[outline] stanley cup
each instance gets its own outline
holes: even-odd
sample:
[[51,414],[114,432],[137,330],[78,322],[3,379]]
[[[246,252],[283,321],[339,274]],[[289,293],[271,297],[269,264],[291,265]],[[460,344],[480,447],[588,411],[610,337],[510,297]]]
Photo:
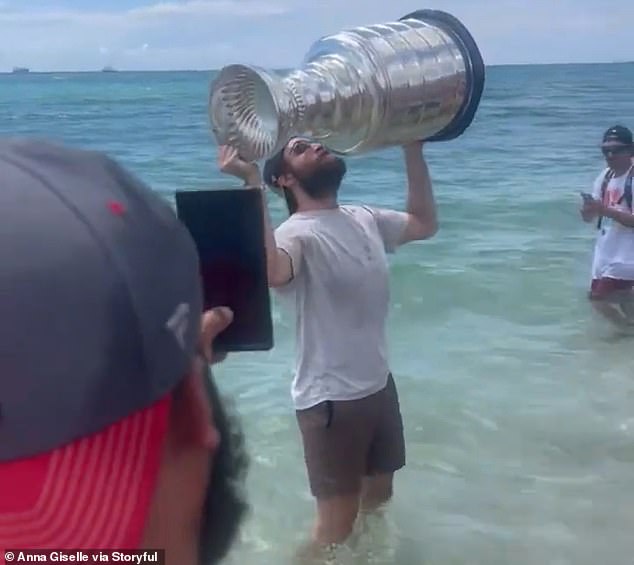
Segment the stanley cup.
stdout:
[[305,136],[320,142],[339,155],[357,154],[393,145],[401,145],[415,140],[438,141],[456,139],[470,126],[479,105],[484,85],[485,69],[478,47],[467,29],[452,15],[437,10],[418,10],[394,22],[358,27],[322,38],[312,45],[300,68],[282,73],[251,66],[235,64],[224,67],[212,83],[209,101],[209,115],[216,142],[237,148],[242,158],[252,162],[275,154],[292,136]]

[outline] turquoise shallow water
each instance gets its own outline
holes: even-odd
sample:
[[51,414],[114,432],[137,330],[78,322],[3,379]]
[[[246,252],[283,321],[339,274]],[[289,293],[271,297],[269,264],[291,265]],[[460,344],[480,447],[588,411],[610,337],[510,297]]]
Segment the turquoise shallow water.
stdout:
[[[475,123],[461,139],[426,149],[438,200],[441,229],[434,241],[411,245],[392,259],[392,303],[389,326],[392,365],[401,396],[408,446],[408,465],[397,478],[395,498],[383,524],[376,524],[361,538],[358,556],[342,554],[341,563],[496,565],[626,565],[634,554],[631,528],[634,518],[634,377],[631,339],[616,338],[608,327],[593,315],[585,299],[593,232],[578,219],[579,190],[587,189],[603,164],[597,146],[604,128],[621,121],[632,127],[634,64],[490,68],[484,98]],[[111,151],[169,199],[174,190],[236,184],[215,171],[215,149],[207,131],[206,103],[210,73],[82,74],[0,75],[0,133],[39,135]],[[228,561],[237,564],[283,564],[311,526],[312,510],[289,394],[292,364],[292,322],[275,302],[276,348],[270,353],[237,355],[216,369],[217,381],[241,412],[253,461],[248,485],[253,511],[242,537]],[[402,207],[405,191],[401,157],[397,149],[351,158],[342,200]],[[270,199],[275,224],[283,219],[281,201]]]

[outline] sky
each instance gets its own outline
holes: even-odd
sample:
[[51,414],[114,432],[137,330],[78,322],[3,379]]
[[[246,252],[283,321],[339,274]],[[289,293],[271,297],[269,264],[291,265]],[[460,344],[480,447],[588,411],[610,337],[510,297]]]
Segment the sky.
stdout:
[[548,63],[603,62],[634,60],[634,0],[259,0],[0,0],[0,71],[9,71],[15,66],[25,66],[34,71],[92,71],[109,65],[121,70],[210,70],[232,63],[244,63],[276,68],[297,66],[312,43],[321,37],[350,27],[393,21],[412,11],[422,8],[442,9],[459,18],[473,35],[487,65]]

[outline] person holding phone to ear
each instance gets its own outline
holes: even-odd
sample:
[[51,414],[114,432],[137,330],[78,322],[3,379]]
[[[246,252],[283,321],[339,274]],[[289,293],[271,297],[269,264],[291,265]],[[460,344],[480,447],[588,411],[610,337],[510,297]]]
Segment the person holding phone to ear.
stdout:
[[595,181],[592,194],[582,193],[583,202],[580,212],[582,219],[586,222],[596,221],[598,231],[592,267],[592,278],[589,296],[597,311],[610,321],[620,327],[634,327],[634,321],[632,309],[632,290],[634,286],[634,216],[632,202],[632,184],[634,176],[634,149],[632,132],[626,127],[617,125],[608,129],[604,134],[601,149],[606,161],[607,166],[598,176]]
[[267,252],[269,285],[296,307],[297,341],[296,371],[292,387],[292,396],[302,437],[309,482],[318,505],[312,549],[346,540],[351,532],[359,512],[376,510],[392,497],[394,473],[405,465],[405,445],[397,389],[389,367],[385,330],[389,304],[388,254],[407,242],[431,238],[437,231],[436,207],[430,178],[420,141],[403,147],[407,179],[407,209],[402,211],[365,206],[339,205],[337,195],[346,172],[346,162],[322,145],[296,136],[288,141],[281,151],[267,161],[262,176],[257,165],[244,162],[232,147],[220,147],[218,158],[221,171],[241,178],[247,186],[261,186],[263,181],[286,201],[290,216],[274,232],[267,215]]

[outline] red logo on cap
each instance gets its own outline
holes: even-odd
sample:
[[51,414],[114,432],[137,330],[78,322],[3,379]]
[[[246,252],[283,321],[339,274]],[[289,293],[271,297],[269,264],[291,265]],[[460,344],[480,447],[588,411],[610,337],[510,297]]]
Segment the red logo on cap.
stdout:
[[121,203],[117,201],[111,201],[107,204],[111,212],[116,215],[120,216],[124,214],[125,212],[125,208],[122,203]]

